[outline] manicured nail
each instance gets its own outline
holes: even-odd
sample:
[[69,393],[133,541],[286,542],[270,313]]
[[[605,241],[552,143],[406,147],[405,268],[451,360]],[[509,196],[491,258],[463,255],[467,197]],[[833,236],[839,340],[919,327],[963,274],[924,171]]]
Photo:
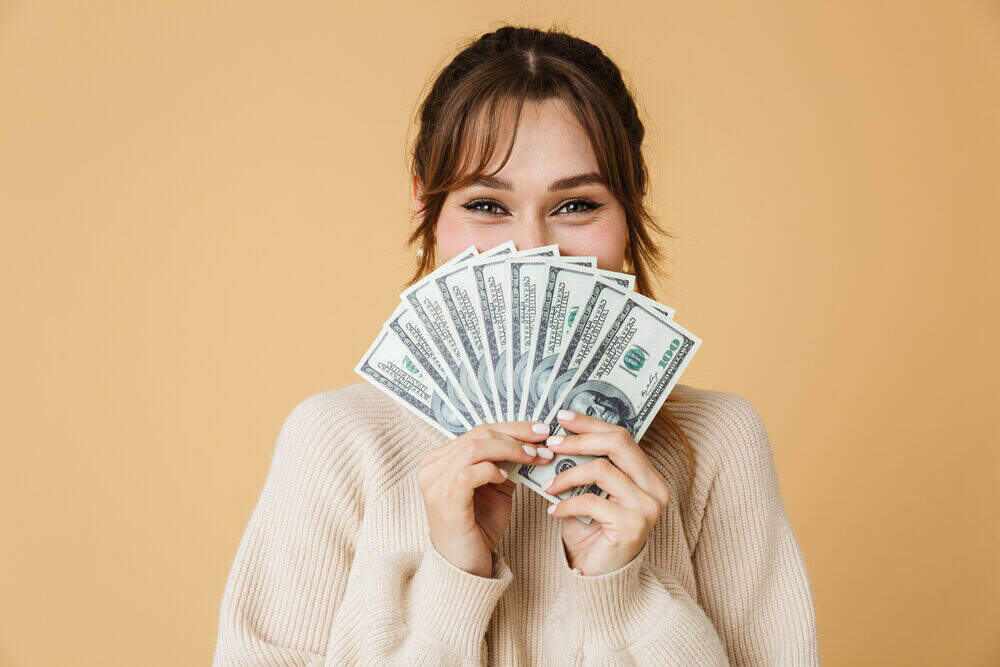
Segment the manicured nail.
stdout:
[[557,504],[553,503],[547,508],[547,512],[550,516],[551,515],[555,512]]
[[554,445],[558,445],[563,442],[565,436],[561,435],[553,435],[547,439],[545,444],[550,446]]
[[508,474],[503,468],[499,469],[501,475],[505,480],[509,479]]
[[571,411],[567,410],[559,410],[557,414],[558,419],[567,421],[572,419],[575,415],[575,413]]
[[526,454],[533,457],[537,455],[536,449],[534,447],[527,445],[523,445],[523,447],[522,447]]
[[534,433],[541,434],[549,434],[550,430],[548,425],[540,422],[537,422],[532,424],[531,428]]
[[537,448],[537,455],[545,459],[551,459],[554,457],[554,453],[550,449],[543,447]]

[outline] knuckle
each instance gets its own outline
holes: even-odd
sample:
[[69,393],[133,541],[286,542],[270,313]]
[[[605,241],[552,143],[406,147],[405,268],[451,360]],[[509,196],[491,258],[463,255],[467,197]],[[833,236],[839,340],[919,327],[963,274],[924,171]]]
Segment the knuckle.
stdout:
[[600,474],[610,474],[613,470],[614,466],[607,458],[599,458],[594,460],[591,464],[596,472]]
[[455,472],[454,477],[456,484],[466,486],[470,484],[472,480],[472,474],[471,469],[467,467],[463,467]]
[[658,502],[650,498],[643,501],[643,508],[642,513],[653,522],[657,520],[661,512],[661,508]]
[[488,424],[478,424],[469,432],[475,434],[473,437],[476,439],[480,439],[493,437],[494,433]]

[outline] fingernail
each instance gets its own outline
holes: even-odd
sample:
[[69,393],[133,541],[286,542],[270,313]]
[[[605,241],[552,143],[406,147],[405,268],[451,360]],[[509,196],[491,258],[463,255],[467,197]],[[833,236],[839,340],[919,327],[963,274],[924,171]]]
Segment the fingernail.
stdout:
[[503,468],[500,468],[500,473],[505,480],[508,479],[509,479],[508,474]]
[[522,447],[526,454],[533,457],[537,455],[536,449],[534,447],[527,445],[523,445],[523,447]]
[[553,435],[547,439],[545,444],[550,446],[553,445],[558,445],[563,442],[565,436],[561,435]]
[[534,433],[541,434],[548,434],[550,431],[549,426],[541,422],[537,422],[532,424],[531,428]]
[[550,449],[543,447],[537,448],[537,455],[545,459],[551,459],[554,457],[554,453]]
[[575,416],[574,412],[567,410],[559,410],[557,414],[558,419],[563,420],[571,420]]
[[551,515],[555,512],[557,504],[553,503],[547,508],[547,512],[550,516]]

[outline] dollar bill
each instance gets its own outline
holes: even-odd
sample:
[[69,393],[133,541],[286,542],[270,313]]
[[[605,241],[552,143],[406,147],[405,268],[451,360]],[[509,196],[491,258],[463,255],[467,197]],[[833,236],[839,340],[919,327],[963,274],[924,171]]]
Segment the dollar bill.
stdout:
[[552,427],[556,426],[555,415],[568,384],[575,375],[583,361],[589,354],[597,342],[610,327],[614,317],[627,297],[631,292],[618,282],[598,275],[592,285],[585,303],[572,324],[567,343],[561,350],[549,375],[547,386],[541,391],[545,399],[544,416],[540,419]]
[[[663,314],[654,301],[631,292],[615,314],[610,325],[585,359],[567,388],[559,407],[592,416],[627,429],[635,441],[639,441],[700,345],[700,339]],[[537,466],[517,465],[514,477],[532,488],[545,488],[562,471],[596,458],[588,455],[557,456],[550,463]],[[589,491],[603,497],[607,494],[595,485],[571,489],[562,495],[570,497]],[[552,434],[566,434],[566,430],[556,423]]]
[[595,269],[597,275],[616,283],[627,291],[630,291],[634,289],[635,281],[636,279],[634,275],[625,273],[602,269]]
[[464,396],[459,392],[457,383],[449,382],[447,372],[441,359],[435,352],[416,316],[405,304],[401,303],[383,326],[388,329],[407,347],[411,357],[422,371],[426,374],[440,393],[446,397],[459,413],[466,424],[475,425],[475,419],[472,414],[472,408]]
[[[469,262],[464,262],[436,273],[434,280],[450,320],[451,330],[458,340],[463,366],[470,369],[478,385],[479,392],[483,399],[484,411],[492,422],[504,421],[497,404],[490,366],[486,358],[487,352],[485,327],[479,306],[479,296],[476,289],[476,284]],[[479,254],[479,258],[491,258],[511,255],[515,249],[511,241]]]
[[[509,342],[507,361],[508,393],[514,420],[526,419],[525,402],[532,342],[541,311],[544,282],[550,260],[536,257],[521,257],[508,260],[508,270],[510,274],[511,297]],[[580,266],[591,267],[597,262],[595,258],[574,258],[563,260]]]
[[503,287],[506,306],[504,309],[507,344],[503,352],[502,368],[498,374],[498,385],[506,388],[507,421],[518,420],[517,412],[520,405],[520,388],[515,401],[513,369],[514,365],[512,361],[514,357],[518,358],[527,351],[530,345],[530,331],[526,324],[526,312],[531,311],[532,318],[534,305],[533,294],[529,308],[528,300],[519,284],[515,284],[516,279],[512,277],[512,262],[516,262],[519,281],[521,263],[535,261],[545,257],[558,257],[558,250],[555,245],[530,250],[520,251],[506,261],[503,271],[505,279]]
[[408,410],[450,437],[454,438],[469,430],[472,426],[462,416],[449,399],[440,392],[426,370],[422,369],[405,344],[388,328],[384,327],[353,370],[361,377],[371,382]]
[[439,276],[463,264],[478,254],[474,247],[470,247],[401,293],[401,301],[415,314],[417,325],[442,361],[442,366],[448,381],[455,384],[464,401],[468,405],[476,423],[489,423],[493,417],[488,411],[484,397],[470,363],[461,348],[462,344],[449,315],[447,306],[435,280]]
[[[631,292],[609,329],[585,361],[567,389],[561,403],[562,408],[590,415],[627,429],[635,441],[639,441],[701,344],[701,340],[662,312],[660,303]],[[554,429],[553,433],[567,433],[561,426]]]
[[548,386],[548,380],[558,356],[567,342],[572,325],[580,309],[585,302],[595,280],[595,269],[563,261],[550,261],[547,266],[541,305],[533,330],[532,343],[526,373],[526,390],[522,393],[525,404],[523,412],[527,419],[538,419],[546,404],[544,391]]

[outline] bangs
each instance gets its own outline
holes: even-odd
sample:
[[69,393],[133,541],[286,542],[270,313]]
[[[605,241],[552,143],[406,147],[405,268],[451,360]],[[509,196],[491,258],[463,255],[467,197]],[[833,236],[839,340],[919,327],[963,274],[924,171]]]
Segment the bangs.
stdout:
[[[527,96],[522,92],[506,92],[489,95],[478,100],[463,120],[454,153],[457,157],[454,169],[444,185],[448,190],[466,187],[482,176],[498,173],[509,159],[516,139],[520,116]],[[486,167],[494,160],[501,137],[510,134],[510,141],[502,153],[503,157],[497,169],[489,174],[485,173]]]

